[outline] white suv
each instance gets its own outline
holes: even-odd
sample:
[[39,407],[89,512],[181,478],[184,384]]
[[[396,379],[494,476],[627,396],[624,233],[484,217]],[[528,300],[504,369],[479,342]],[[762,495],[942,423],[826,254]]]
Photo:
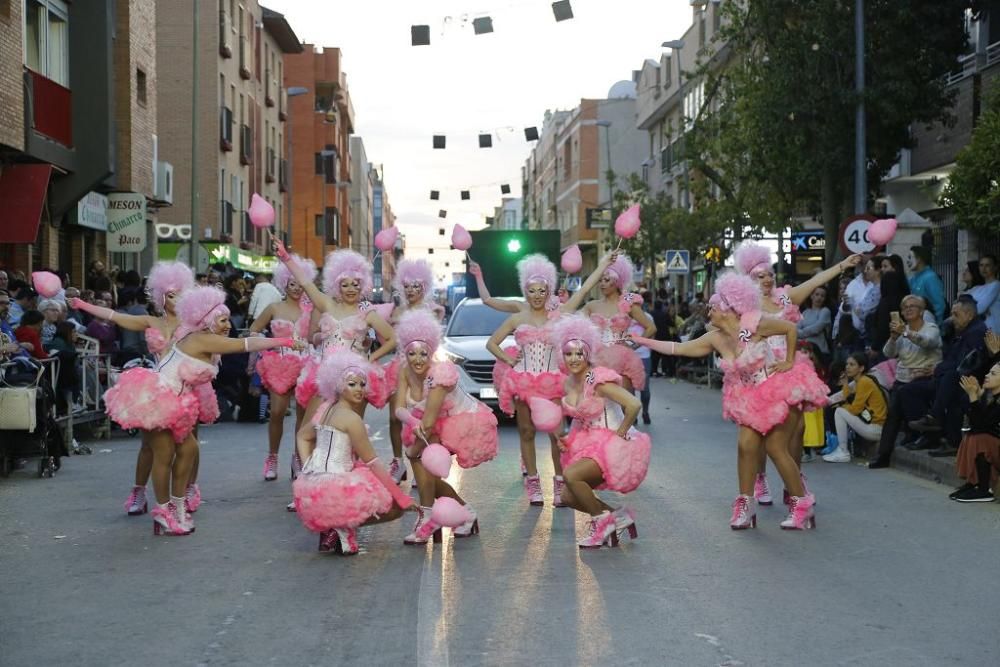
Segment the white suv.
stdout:
[[[488,404],[495,407],[497,403],[497,394],[493,384],[492,373],[496,358],[486,350],[486,342],[510,314],[495,310],[483,304],[480,298],[464,298],[454,309],[445,330],[445,335],[439,350],[441,356],[453,362],[459,367],[460,386],[469,393]],[[502,343],[501,348],[513,344],[513,338],[510,337]]]

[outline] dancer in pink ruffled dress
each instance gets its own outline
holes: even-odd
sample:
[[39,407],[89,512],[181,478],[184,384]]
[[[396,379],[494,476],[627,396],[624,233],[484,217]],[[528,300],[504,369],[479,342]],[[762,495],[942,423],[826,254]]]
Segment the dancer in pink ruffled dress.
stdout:
[[789,359],[777,359],[767,338],[771,336],[785,337],[786,349],[795,349],[797,337],[796,327],[786,320],[760,317],[760,291],[750,278],[729,271],[718,279],[714,295],[710,298],[710,320],[715,329],[692,341],[678,343],[635,337],[635,341],[663,354],[702,358],[714,351],[721,357],[724,379],[722,403],[724,416],[739,425],[738,442],[739,495],[734,502],[730,525],[734,530],[756,527],[756,501],[752,495],[758,466],[760,448],[764,448],[791,494],[788,515],[780,527],[787,529],[814,528],[814,496],[805,489],[795,464],[788,452],[787,443],[796,426],[803,405],[825,405],[828,388],[811,372],[805,372],[802,366]]
[[[825,285],[848,269],[857,266],[861,261],[862,255],[852,255],[834,266],[819,273],[797,286],[786,285],[779,288],[775,287],[775,278],[770,249],[751,241],[744,241],[735,250],[733,254],[735,268],[739,273],[749,276],[759,287],[762,297],[761,307],[762,316],[783,319],[795,324],[802,318],[800,307],[810,296],[815,289]],[[758,473],[755,479],[754,496],[759,504],[767,506],[773,503],[766,476],[766,455],[762,450]],[[797,467],[801,467],[803,434],[805,429],[804,419],[800,417],[788,444],[789,452]],[[769,337],[769,342],[777,359],[784,359],[787,354],[783,337]],[[811,360],[802,352],[795,354],[797,363],[813,368]],[[789,502],[790,493],[786,488],[783,494],[785,505]],[[807,479],[799,472],[804,485]]]
[[105,404],[109,416],[123,428],[136,428],[146,431],[153,454],[152,478],[157,505],[152,511],[155,535],[187,535],[194,531],[193,521],[183,502],[191,469],[199,445],[192,432],[202,411],[197,392],[198,386],[212,381],[218,371],[214,355],[256,351],[297,344],[292,339],[228,338],[230,325],[225,293],[213,287],[195,287],[184,292],[176,307],[179,324],[174,334],[175,345],[159,360],[156,371],[139,368],[122,375],[117,384],[105,393]]
[[[270,417],[268,427],[269,451],[265,460],[263,476],[267,482],[277,479],[278,453],[283,435],[284,418],[292,399],[292,394],[306,359],[306,354],[287,350],[261,352],[256,363],[256,370],[264,386],[270,393]],[[285,296],[282,301],[270,304],[256,319],[249,328],[251,335],[261,335],[268,327],[273,337],[308,339],[310,318],[312,305],[308,298],[304,298],[304,289],[284,264],[278,264],[273,273],[272,283]],[[317,272],[313,262],[293,254],[291,262],[299,266],[306,282],[313,283]],[[296,412],[295,433],[301,427],[305,404],[299,403]],[[293,452],[292,464],[293,478],[300,466],[297,455]]]
[[468,469],[495,458],[498,452],[498,421],[492,410],[458,386],[458,370],[454,363],[447,361],[434,362],[434,354],[440,344],[441,328],[436,318],[427,311],[410,311],[402,315],[396,328],[399,345],[406,361],[399,374],[394,411],[403,423],[402,439],[414,473],[422,510],[412,532],[403,539],[406,544],[424,544],[434,535],[435,541],[440,541],[440,527],[432,522],[430,510],[434,499],[444,496],[455,499],[469,511],[468,521],[453,530],[455,537],[462,538],[479,533],[477,514],[447,482],[435,476],[422,465],[419,457],[428,443],[439,443],[455,456],[460,467]]
[[606,545],[617,546],[619,533],[626,531],[632,539],[638,537],[634,512],[625,506],[615,509],[597,497],[593,491],[606,489],[625,494],[635,490],[645,478],[649,466],[651,443],[649,435],[636,430],[633,426],[640,410],[640,401],[622,385],[622,378],[616,371],[593,364],[602,345],[602,336],[596,325],[581,315],[564,317],[553,326],[552,338],[560,353],[566,374],[561,410],[573,420],[569,431],[558,435],[565,484],[561,490],[563,503],[590,517],[587,533],[578,543],[579,548],[598,548]]
[[[75,298],[69,300],[70,307],[86,312],[100,319],[112,321],[121,328],[132,331],[143,331],[149,351],[158,362],[172,346],[174,333],[179,325],[179,320],[176,314],[176,304],[182,293],[194,286],[194,275],[190,268],[181,262],[165,261],[154,264],[147,280],[147,286],[155,308],[160,316],[132,315],[96,306]],[[146,490],[153,464],[153,454],[149,444],[146,431],[142,431],[142,441],[137,457],[134,485],[125,504],[127,515],[134,516],[145,514],[148,510]],[[207,424],[214,423],[219,417],[218,402],[210,384],[198,386],[199,409],[199,422]],[[196,454],[189,483],[185,493],[185,504],[188,512],[196,512],[201,502],[201,494],[197,484],[198,458]],[[133,372],[127,369],[123,375]]]
[[316,447],[310,450],[299,449],[304,462],[301,473],[293,483],[294,501],[299,518],[308,529],[320,533],[318,551],[352,555],[358,552],[356,530],[358,526],[384,522],[399,518],[406,509],[416,509],[411,498],[402,492],[379,461],[370,440],[362,416],[369,399],[368,379],[374,369],[362,357],[341,347],[324,356],[317,373],[318,390],[324,401],[319,409],[314,427],[317,433]]
[[[556,267],[540,253],[522,258],[517,264],[519,282],[528,308],[513,315],[503,322],[487,342],[487,348],[498,360],[493,369],[493,377],[500,407],[506,414],[516,414],[526,494],[531,505],[540,506],[544,503],[536,463],[535,440],[536,430],[532,422],[528,402],[533,396],[553,400],[561,397],[563,390],[563,373],[559,367],[559,353],[550,340],[550,323],[576,310],[613,260],[614,254],[605,258],[578,291],[563,304],[553,295],[557,285]],[[554,505],[560,508],[563,481],[559,450],[554,436],[550,435],[552,460],[555,471],[553,482]],[[512,333],[518,346],[501,349],[500,345]]]
[[[396,265],[396,273],[393,284],[394,290],[401,295],[402,302],[393,308],[388,322],[395,328],[404,314],[411,312],[429,311],[440,323],[444,316],[444,309],[432,301],[433,273],[430,264],[423,260],[403,259]],[[406,479],[406,467],[402,457],[403,449],[401,436],[402,425],[391,410],[389,425],[390,438],[393,454],[393,459],[390,465],[390,473],[397,482]],[[398,383],[399,371],[405,361],[401,351],[397,345],[397,352],[384,368],[386,381],[394,395]]]
[[[314,351],[306,361],[297,382],[295,393],[297,404],[306,405],[303,424],[296,434],[297,450],[301,458],[303,453],[311,453],[316,441],[316,433],[310,422],[322,401],[317,395],[316,375],[322,356],[338,349],[348,349],[374,362],[392,353],[396,345],[395,334],[392,328],[371,303],[361,299],[371,293],[373,285],[372,267],[370,262],[357,252],[345,249],[332,252],[326,258],[323,270],[323,292],[307,279],[301,267],[290,261],[291,257],[280,240],[272,238],[275,254],[289,269],[292,275],[305,290],[314,307],[312,319],[318,326],[319,331],[313,335]],[[372,363],[368,380],[367,402],[380,409],[387,404],[390,391],[381,368]],[[373,328],[383,343],[374,353],[369,354],[370,343],[368,329]]]

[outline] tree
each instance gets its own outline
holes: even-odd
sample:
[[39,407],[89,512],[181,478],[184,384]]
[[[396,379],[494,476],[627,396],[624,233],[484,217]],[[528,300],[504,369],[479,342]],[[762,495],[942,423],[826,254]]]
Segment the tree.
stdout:
[[[754,226],[785,224],[794,206],[820,211],[828,240],[835,238],[841,220],[851,211],[854,153],[854,122],[857,97],[854,91],[854,2],[850,0],[750,0],[725,3],[720,42],[726,45],[727,66],[699,69],[706,86],[706,102],[697,120],[711,130],[692,135],[691,150],[704,164],[694,165],[721,190],[732,215]],[[909,128],[912,123],[948,122],[952,96],[942,76],[953,68],[966,47],[965,10],[977,8],[975,0],[865,0],[866,104],[868,180],[870,193],[897,160],[901,149],[912,146]],[[828,260],[833,258],[837,243],[827,243]]]
[[985,104],[985,110],[980,116],[970,142],[957,156],[955,168],[950,175],[939,202],[942,206],[951,208],[959,225],[983,234],[995,235],[1000,234],[1000,86],[996,86],[990,92]]

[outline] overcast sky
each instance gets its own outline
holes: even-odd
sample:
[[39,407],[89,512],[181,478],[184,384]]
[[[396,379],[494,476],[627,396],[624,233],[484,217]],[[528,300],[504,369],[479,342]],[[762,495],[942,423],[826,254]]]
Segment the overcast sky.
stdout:
[[[460,268],[460,254],[447,250],[453,224],[459,223],[471,230],[479,229],[501,200],[500,183],[509,183],[514,197],[520,195],[520,170],[532,146],[524,140],[523,127],[541,126],[545,109],[573,109],[581,98],[604,98],[614,82],[628,79],[646,58],[659,59],[662,41],[679,38],[691,22],[690,0],[571,0],[575,19],[556,23],[549,0],[265,0],[262,4],[284,14],[302,42],[343,49],[343,65],[356,114],[355,133],[363,137],[370,162],[383,165],[388,195],[407,240],[407,256],[433,260],[439,279]],[[431,46],[410,47],[410,25],[427,23],[431,30]],[[471,20],[487,15],[493,18],[494,33],[474,36]],[[493,149],[478,149],[477,134],[493,132]],[[433,134],[447,134],[447,150],[432,150]],[[429,200],[431,189],[441,190],[441,201]],[[471,201],[459,200],[462,189],[471,190]],[[438,218],[438,209],[447,209],[447,219]],[[427,247],[437,248],[433,256],[427,255]],[[437,235],[443,225],[446,236]]]

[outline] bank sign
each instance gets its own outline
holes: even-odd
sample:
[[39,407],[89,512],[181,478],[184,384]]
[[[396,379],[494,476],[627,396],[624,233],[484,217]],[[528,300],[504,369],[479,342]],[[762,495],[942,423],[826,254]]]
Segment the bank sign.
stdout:
[[112,193],[108,195],[107,214],[107,248],[109,252],[139,252],[145,249],[147,244],[146,199],[143,194],[133,193]]

